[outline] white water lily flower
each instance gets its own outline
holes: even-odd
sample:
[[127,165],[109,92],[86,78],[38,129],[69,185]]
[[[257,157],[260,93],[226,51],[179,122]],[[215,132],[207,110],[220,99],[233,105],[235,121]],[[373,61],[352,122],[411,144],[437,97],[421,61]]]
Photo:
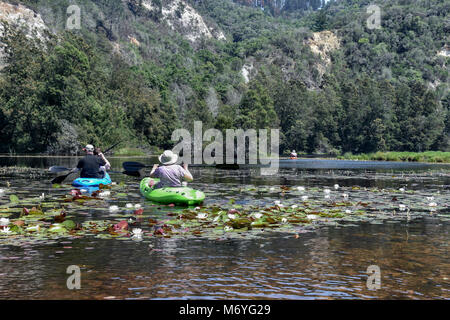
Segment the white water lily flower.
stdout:
[[253,216],[257,219],[259,219],[264,215],[260,213],[255,213]]
[[232,220],[236,218],[236,215],[232,214],[228,214],[228,218]]
[[313,220],[317,219],[317,216],[315,215],[307,215],[307,217],[309,220]]
[[208,216],[208,214],[206,213],[198,213],[197,218],[198,219],[206,219]]
[[268,190],[273,191],[275,191],[275,189],[276,188],[272,187]]
[[233,228],[228,226],[225,226],[224,229],[224,231],[228,232],[229,231],[233,230]]
[[400,211],[405,211],[406,207],[405,205],[401,204],[399,204],[399,207]]
[[4,189],[0,189],[0,196],[4,194],[5,192],[5,190]]
[[324,197],[326,198],[324,199],[330,199],[330,195],[328,194],[327,193]]
[[405,188],[400,188],[399,191],[401,192],[405,192]]
[[287,219],[285,218],[283,218],[282,221],[283,224],[287,223]]
[[345,199],[348,199],[349,197],[349,195],[345,193],[342,195]]
[[5,227],[7,228],[0,229],[0,233],[6,234],[10,234],[11,232],[9,227]]
[[40,197],[39,196],[40,200],[44,200],[45,199],[45,195],[43,192]]
[[429,201],[433,201],[434,199],[434,198],[432,195],[431,197],[427,197],[425,198]]
[[128,221],[129,224],[133,223],[134,221],[131,217]]
[[335,184],[334,187],[335,190],[338,190],[340,186],[338,185],[340,184]]
[[324,189],[324,193],[327,194],[328,194],[332,191],[329,189]]
[[0,226],[8,226],[10,224],[10,220],[7,218],[1,218],[0,221]]
[[347,214],[351,214],[352,213],[351,210],[346,210],[345,213]]
[[119,211],[119,207],[114,205],[109,207],[109,211],[112,213]]
[[431,203],[429,203],[428,206],[431,207],[436,207],[437,205],[437,203],[433,202]]
[[129,203],[127,203],[126,206],[126,208],[133,208],[134,207],[133,204]]
[[142,229],[138,228],[134,228],[133,230],[132,228],[132,235],[133,233],[132,237],[136,239],[141,239],[143,235]]
[[295,204],[290,207],[293,209],[299,208],[298,207],[298,205],[295,205]]
[[301,192],[306,190],[305,189],[305,188],[301,186],[297,187],[297,190]]
[[309,200],[308,199],[308,196],[302,196],[302,200],[305,201]]
[[196,207],[195,210],[200,210],[201,208],[200,207]]
[[139,204],[135,204],[134,208],[135,206],[135,209],[140,209],[142,206]]

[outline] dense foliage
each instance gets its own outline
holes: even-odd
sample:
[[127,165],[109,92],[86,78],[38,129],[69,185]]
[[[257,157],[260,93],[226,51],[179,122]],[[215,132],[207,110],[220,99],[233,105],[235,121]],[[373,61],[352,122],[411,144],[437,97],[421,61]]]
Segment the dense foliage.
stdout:
[[[205,39],[191,43],[179,31],[170,30],[160,14],[146,12],[141,1],[101,1],[79,1],[88,14],[83,18],[88,20],[80,31],[64,32],[64,19],[57,19],[42,8],[62,13],[68,1],[31,0],[21,2],[41,12],[45,21],[53,21],[52,28],[60,31],[55,35],[48,35],[45,40],[27,38],[23,30],[7,25],[1,42],[6,48],[6,66],[0,73],[0,131],[2,138],[0,152],[74,152],[79,145],[88,142],[105,146],[122,139],[128,141],[128,145],[142,148],[171,146],[170,136],[175,127],[191,128],[195,120],[202,120],[205,128],[281,128],[282,151],[293,149],[303,152],[352,152],[449,150],[450,140],[449,134],[450,122],[448,90],[448,57],[436,54],[448,44],[450,3],[442,0],[412,1],[402,0],[377,2],[382,9],[382,29],[368,29],[366,7],[373,2],[351,0],[329,1],[322,9],[295,7],[293,2],[278,13],[237,4],[231,1],[207,0],[189,1],[203,16],[207,24],[222,29],[228,40]],[[314,32],[330,30],[340,39],[338,48],[329,52],[329,65],[307,45]],[[250,70],[249,82],[244,81],[242,74],[243,66]],[[130,35],[139,41],[139,46],[129,42]],[[324,4],[318,1],[317,8]]]

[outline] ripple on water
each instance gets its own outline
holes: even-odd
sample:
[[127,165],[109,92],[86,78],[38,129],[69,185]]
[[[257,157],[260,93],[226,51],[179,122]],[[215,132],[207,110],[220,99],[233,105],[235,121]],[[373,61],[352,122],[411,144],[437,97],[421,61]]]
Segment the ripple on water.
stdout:
[[[332,186],[336,183],[340,185],[339,200],[343,192],[350,193],[350,200],[367,198],[367,188],[377,188],[372,200],[379,202],[385,217],[390,217],[392,224],[375,217],[371,223],[352,221],[356,227],[339,229],[332,226],[320,231],[311,230],[306,234],[299,230],[300,238],[295,240],[291,234],[262,235],[259,239],[231,240],[222,235],[223,242],[200,239],[184,240],[149,239],[156,250],[150,253],[147,244],[96,239],[82,239],[47,241],[26,241],[22,247],[0,246],[2,266],[0,277],[0,298],[20,297],[25,299],[40,298],[156,299],[222,299],[226,298],[259,299],[405,299],[450,298],[449,282],[443,270],[448,270],[448,239],[449,223],[432,216],[405,223],[399,210],[394,217],[390,209],[419,197],[430,196],[440,190],[437,201],[446,205],[440,212],[445,215],[450,199],[447,192],[450,178],[448,173],[426,174],[415,172],[401,174],[379,171],[373,172],[324,170],[304,171],[296,169],[281,169],[278,176],[267,178],[246,171],[232,172],[221,170],[204,170],[195,183],[195,188],[209,190],[207,203],[216,204],[227,203],[238,194],[238,202],[262,205],[278,200],[296,202],[301,194],[281,195],[278,187],[283,184],[307,187],[303,194],[323,201],[323,187],[331,188],[331,200],[338,199]],[[67,190],[50,189],[46,182],[23,179],[12,180],[13,191],[21,196],[47,194],[64,195]],[[85,266],[81,270],[88,284],[82,297],[69,292],[65,286],[67,262]],[[380,265],[382,273],[382,290],[374,291],[366,289],[367,267],[372,264]],[[136,179],[119,176],[113,178],[125,182],[133,200],[137,199],[146,208],[157,210],[138,196]],[[81,219],[89,217],[112,219],[107,212],[93,207],[78,212]],[[406,192],[397,195],[397,204],[392,201],[392,194],[380,190],[389,188],[397,190],[407,185]],[[245,189],[274,186],[274,190],[260,196]],[[109,199],[106,204],[122,206],[129,201]],[[119,218],[128,218],[129,213],[121,212]],[[359,186],[362,190],[351,190],[351,186]],[[161,208],[160,212],[167,212],[173,209]],[[422,213],[416,208],[411,214]],[[407,194],[412,189],[418,194]]]

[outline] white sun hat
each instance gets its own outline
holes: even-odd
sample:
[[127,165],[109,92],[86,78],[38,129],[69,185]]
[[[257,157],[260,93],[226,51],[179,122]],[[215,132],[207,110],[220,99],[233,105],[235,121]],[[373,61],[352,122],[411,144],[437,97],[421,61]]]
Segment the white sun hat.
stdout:
[[174,154],[171,150],[165,150],[163,154],[159,156],[159,161],[164,165],[170,165],[175,164],[178,160],[178,155]]

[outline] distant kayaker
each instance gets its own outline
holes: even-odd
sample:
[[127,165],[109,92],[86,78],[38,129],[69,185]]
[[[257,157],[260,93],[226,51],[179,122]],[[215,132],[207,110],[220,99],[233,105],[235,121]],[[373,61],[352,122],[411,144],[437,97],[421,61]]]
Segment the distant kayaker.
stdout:
[[95,150],[93,145],[88,144],[84,149],[86,153],[86,156],[78,162],[77,169],[76,167],[73,171],[81,170],[80,177],[83,178],[93,178],[100,179],[104,177],[106,169],[111,167],[109,162],[100,150],[99,151],[98,155],[94,155]]
[[295,150],[293,150],[290,155],[290,158],[293,159],[297,159],[297,154]]
[[[193,181],[193,175],[189,172],[187,163],[182,166],[176,164],[178,159],[178,155],[174,154],[171,150],[166,150],[163,154],[159,156],[159,160],[163,166],[160,166],[157,164],[154,165],[150,174],[150,177],[155,178],[159,178],[160,182],[154,186],[154,190],[155,189],[166,187],[182,187],[182,179],[189,182]],[[154,181],[150,179],[149,186],[152,187],[151,183]]]

